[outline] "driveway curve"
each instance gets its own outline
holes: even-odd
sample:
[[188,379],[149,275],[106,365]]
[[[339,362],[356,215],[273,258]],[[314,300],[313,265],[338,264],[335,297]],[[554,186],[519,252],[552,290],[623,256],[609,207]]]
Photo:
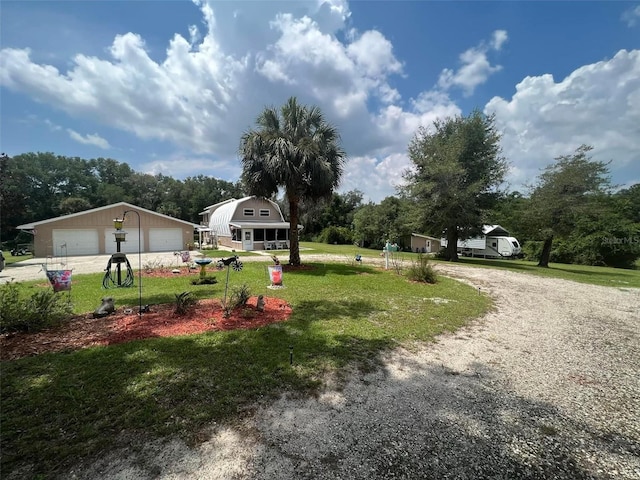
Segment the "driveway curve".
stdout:
[[455,333],[439,337],[436,342],[409,349],[400,348],[385,355],[382,369],[369,373],[351,372],[345,382],[331,382],[317,398],[283,398],[258,407],[235,426],[211,425],[198,445],[188,445],[177,439],[137,443],[137,449],[113,452],[90,464],[79,465],[63,477],[81,479],[403,479],[640,479],[640,289],[595,286],[502,270],[453,265],[437,265],[441,273],[455,277],[491,294],[496,307],[487,315]]

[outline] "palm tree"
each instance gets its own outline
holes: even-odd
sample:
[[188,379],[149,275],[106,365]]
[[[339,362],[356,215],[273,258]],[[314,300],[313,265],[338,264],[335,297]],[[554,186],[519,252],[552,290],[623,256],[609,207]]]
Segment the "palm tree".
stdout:
[[336,128],[326,122],[319,108],[299,105],[295,97],[291,97],[279,110],[273,107],[266,107],[256,120],[257,129],[245,132],[242,137],[239,152],[243,166],[242,179],[251,195],[271,198],[282,187],[289,205],[290,221],[290,251],[289,264],[300,265],[299,241],[298,235],[299,207],[301,200],[314,200],[331,196],[334,190],[339,184],[347,156],[340,146],[340,138]]

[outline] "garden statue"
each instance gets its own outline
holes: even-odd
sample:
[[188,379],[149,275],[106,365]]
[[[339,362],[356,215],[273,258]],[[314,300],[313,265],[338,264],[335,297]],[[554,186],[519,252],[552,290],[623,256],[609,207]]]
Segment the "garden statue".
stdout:
[[93,318],[99,318],[104,317],[114,312],[115,312],[115,307],[113,297],[104,297],[101,299],[102,303],[93,313]]
[[265,307],[264,297],[263,295],[259,295],[257,301],[256,307],[257,311],[262,312],[264,311]]

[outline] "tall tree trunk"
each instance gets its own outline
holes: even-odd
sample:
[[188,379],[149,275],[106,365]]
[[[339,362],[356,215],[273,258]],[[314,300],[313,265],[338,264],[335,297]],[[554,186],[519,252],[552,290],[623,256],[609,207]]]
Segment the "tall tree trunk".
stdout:
[[298,223],[299,221],[299,199],[295,197],[289,197],[290,231],[290,252],[289,263],[290,265],[299,266],[301,262],[300,258],[299,247]]
[[449,226],[447,229],[447,260],[452,261],[458,261],[457,246],[458,235],[457,226]]
[[553,235],[548,236],[544,242],[542,251],[538,265],[540,267],[548,267],[549,262],[553,239]]

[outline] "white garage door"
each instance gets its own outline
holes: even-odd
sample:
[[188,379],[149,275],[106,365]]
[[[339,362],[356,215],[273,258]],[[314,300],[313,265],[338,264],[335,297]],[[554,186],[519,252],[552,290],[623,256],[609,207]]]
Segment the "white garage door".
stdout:
[[[138,253],[138,243],[139,233],[137,228],[122,229],[127,232],[126,237],[126,241],[121,243],[121,252],[126,253]],[[105,232],[105,249],[106,253],[111,254],[115,253],[117,249],[117,245],[115,241],[114,230],[108,228]],[[143,246],[144,244],[144,232],[140,231],[140,240]]]
[[53,255],[85,255],[98,254],[99,250],[98,229],[55,229],[52,231],[53,251]]
[[184,250],[186,247],[183,243],[182,228],[152,228],[149,232],[149,250],[153,252],[178,251]]

